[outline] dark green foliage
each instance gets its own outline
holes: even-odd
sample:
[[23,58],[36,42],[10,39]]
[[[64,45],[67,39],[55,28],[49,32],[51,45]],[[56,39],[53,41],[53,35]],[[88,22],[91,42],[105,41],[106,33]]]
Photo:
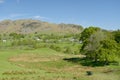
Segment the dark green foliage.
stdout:
[[87,41],[92,34],[100,30],[100,28],[96,27],[88,27],[90,28],[85,28],[83,32],[81,34],[80,40],[83,42]]
[[86,47],[89,42],[89,40],[90,36],[100,30],[100,28],[96,27],[88,27],[90,28],[85,28],[83,32],[81,34],[80,41],[84,42],[83,43],[83,45],[81,49],[83,52],[85,47],[85,45]]
[[102,47],[106,49],[113,49],[117,48],[117,43],[113,40],[108,39],[106,40],[101,41]]
[[91,71],[86,71],[86,72],[88,76],[93,75],[93,72]]
[[100,30],[100,28],[88,27],[90,28],[87,28],[83,31],[81,35],[81,39],[79,40],[82,40],[83,44],[82,49],[81,47],[81,51],[86,55],[86,58],[90,59],[96,62],[100,61],[101,62],[105,62],[106,65],[108,63],[116,60],[116,57],[118,53],[117,52],[118,47],[116,42],[112,37],[111,35],[113,35],[109,32]]
[[24,38],[24,35],[23,34],[11,33],[8,35],[14,39],[17,39]]
[[115,61],[116,56],[117,52],[117,43],[113,40],[105,40],[101,41],[101,48],[99,50],[99,57],[100,61],[104,61],[108,63],[109,62]]
[[115,31],[113,32],[114,38],[117,43],[120,43],[120,30]]

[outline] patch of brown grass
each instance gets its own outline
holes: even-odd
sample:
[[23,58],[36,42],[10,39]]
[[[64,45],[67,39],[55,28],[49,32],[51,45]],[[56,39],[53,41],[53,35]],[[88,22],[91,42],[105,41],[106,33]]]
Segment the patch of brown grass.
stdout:
[[41,62],[50,61],[54,61],[58,60],[62,58],[62,56],[55,56],[57,55],[49,56],[43,56],[35,54],[22,54],[20,55],[14,56],[10,58],[9,57],[9,61],[16,62]]

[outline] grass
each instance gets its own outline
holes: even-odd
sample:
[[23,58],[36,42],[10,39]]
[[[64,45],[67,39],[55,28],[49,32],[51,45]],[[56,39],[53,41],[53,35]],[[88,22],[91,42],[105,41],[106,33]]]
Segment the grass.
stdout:
[[[82,61],[82,56],[80,55],[65,54],[60,52],[57,52],[51,49],[47,48],[42,48],[38,49],[28,50],[10,49],[0,50],[0,80],[119,80],[120,78],[120,66],[115,65],[101,66],[94,67],[90,66],[85,66],[80,63],[84,61],[83,59]],[[93,75],[89,76],[87,75],[86,71],[92,71],[93,73]]]

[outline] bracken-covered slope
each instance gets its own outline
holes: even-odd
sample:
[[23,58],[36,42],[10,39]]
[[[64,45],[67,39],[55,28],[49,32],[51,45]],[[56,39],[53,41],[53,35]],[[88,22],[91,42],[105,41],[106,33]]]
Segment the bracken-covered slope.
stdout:
[[50,23],[38,20],[28,19],[21,19],[19,20],[6,20],[0,21],[0,33],[11,33],[13,32],[25,34],[28,33],[36,33],[34,32],[43,33],[55,33],[53,32],[62,33],[80,33],[83,29],[84,28],[80,25],[70,24],[66,24],[62,23],[60,24]]

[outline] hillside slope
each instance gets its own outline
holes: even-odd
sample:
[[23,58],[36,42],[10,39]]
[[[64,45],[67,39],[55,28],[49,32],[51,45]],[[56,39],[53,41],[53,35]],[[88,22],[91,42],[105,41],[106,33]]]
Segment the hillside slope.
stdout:
[[71,24],[67,24],[61,23],[63,24],[57,24],[45,22],[39,20],[27,19],[21,19],[19,20],[5,20],[0,22],[0,33],[9,33],[13,32],[26,34],[27,33],[36,33],[34,32],[43,33],[50,33],[55,32],[60,33],[58,32],[62,33],[60,32],[65,33],[78,33],[82,31],[83,29],[84,28],[80,25]]

